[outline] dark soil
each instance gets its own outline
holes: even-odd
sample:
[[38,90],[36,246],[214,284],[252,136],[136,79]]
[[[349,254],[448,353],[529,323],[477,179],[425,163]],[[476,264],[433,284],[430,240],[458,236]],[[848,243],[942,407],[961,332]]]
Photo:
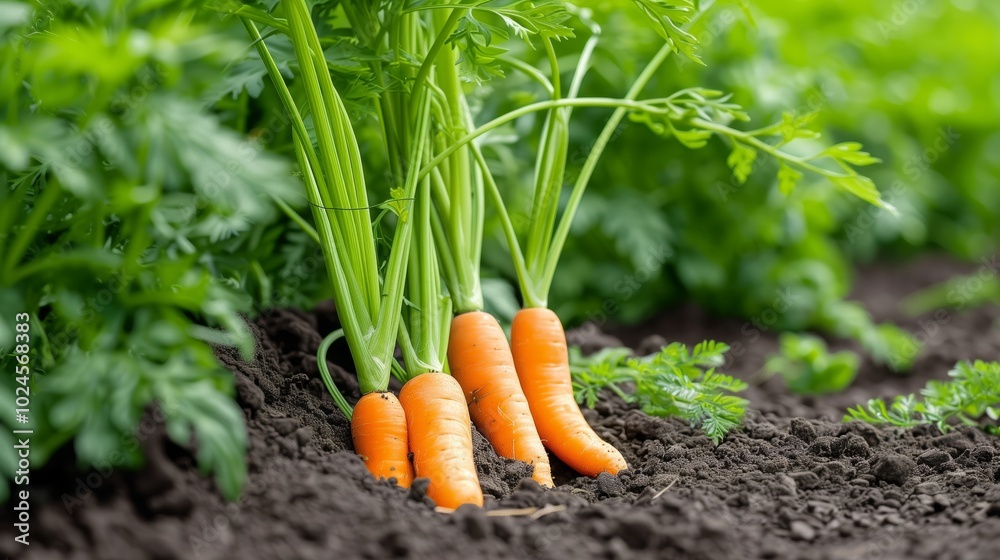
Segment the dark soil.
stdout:
[[[749,390],[752,407],[744,426],[715,448],[700,432],[679,421],[649,417],[613,397],[585,413],[600,434],[622,451],[633,468],[616,476],[574,477],[565,466],[554,464],[558,488],[544,491],[529,479],[526,465],[499,459],[482,437],[474,433],[481,480],[487,499],[485,508],[464,507],[452,514],[438,513],[417,483],[409,491],[372,479],[351,449],[348,424],[331,402],[318,376],[314,354],[323,334],[336,327],[332,309],[270,311],[252,325],[258,341],[256,360],[246,364],[235,353],[221,352],[221,359],[235,371],[239,402],[245,410],[249,435],[249,480],[242,501],[226,504],[209,479],[200,476],[188,451],[169,444],[158,429],[144,440],[150,460],[140,473],[103,475],[95,489],[61,460],[46,468],[35,488],[30,549],[13,544],[9,519],[0,526],[0,553],[17,558],[113,559],[508,558],[549,558],[581,560],[591,558],[794,558],[869,559],[996,558],[1000,547],[1000,440],[968,428],[942,435],[935,429],[889,430],[839,422],[846,405],[915,389],[931,378],[942,378],[955,361],[969,358],[1000,359],[999,308],[910,320],[895,311],[899,297],[963,269],[946,261],[926,260],[899,267],[884,265],[861,272],[855,297],[871,307],[879,320],[894,319],[915,332],[927,329],[927,347],[910,378],[866,362],[854,387],[833,397],[805,398],[789,395],[778,379]],[[647,349],[669,339],[693,343],[708,338],[743,344],[728,370],[747,378],[776,347],[776,335],[760,328],[755,336],[743,321],[718,320],[689,307],[669,313],[645,326],[611,332],[632,346]],[[586,327],[570,334],[571,342],[592,348],[615,342],[613,337]],[[333,375],[352,401],[359,396],[348,372],[334,365]],[[491,510],[541,507],[534,515],[492,516]],[[335,348],[330,363],[350,364],[344,348]]]

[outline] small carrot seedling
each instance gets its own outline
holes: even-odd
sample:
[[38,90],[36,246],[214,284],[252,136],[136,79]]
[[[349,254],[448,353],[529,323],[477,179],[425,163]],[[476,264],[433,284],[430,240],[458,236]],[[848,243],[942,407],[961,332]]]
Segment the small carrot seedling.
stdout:
[[883,399],[871,399],[864,405],[849,409],[845,420],[859,420],[875,424],[908,428],[920,425],[935,425],[943,432],[947,432],[955,423],[979,427],[992,434],[1000,435],[1000,427],[997,423],[1000,418],[1000,362],[977,361],[960,361],[948,374],[952,379],[948,381],[931,380],[920,392],[920,398],[912,394],[896,396],[888,405]]
[[715,370],[725,362],[724,355],[729,349],[728,345],[713,341],[705,341],[690,349],[682,343],[673,343],[663,347],[658,353],[643,357],[632,357],[632,350],[625,348],[608,348],[586,358],[575,346],[570,351],[574,391],[577,401],[589,407],[595,406],[601,389],[608,389],[627,402],[639,404],[643,412],[656,416],[681,418],[702,429],[715,444],[720,443],[727,433],[741,424],[748,401],[734,394],[747,389],[747,383]]

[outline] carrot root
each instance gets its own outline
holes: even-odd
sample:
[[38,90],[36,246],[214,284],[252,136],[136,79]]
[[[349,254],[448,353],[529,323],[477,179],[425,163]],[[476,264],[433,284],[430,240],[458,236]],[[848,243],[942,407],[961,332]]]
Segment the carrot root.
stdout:
[[448,358],[452,374],[463,389],[473,423],[501,456],[526,462],[534,467],[532,478],[543,486],[553,486],[549,460],[532,418],[532,414],[515,372],[510,346],[500,325],[492,315],[478,310],[457,315],[453,320],[448,348]]
[[483,495],[474,461],[470,415],[461,387],[455,379],[445,373],[423,373],[408,381],[400,391],[400,401],[405,412],[410,445],[413,455],[413,466],[417,477],[431,479],[427,494],[439,506],[455,509],[466,503],[483,506]]
[[603,471],[614,474],[629,467],[618,450],[598,436],[587,422],[574,398],[564,329],[555,313],[545,308],[525,308],[516,313],[511,330],[511,347],[518,377],[539,434],[547,448],[575,471],[588,476],[595,476]]
[[403,408],[397,398],[391,392],[372,392],[363,396],[355,406],[351,423],[352,437],[356,453],[360,456],[370,472],[378,478],[395,478],[398,485],[407,488],[411,485],[414,477],[413,468],[408,457],[409,451],[407,432],[407,424]]

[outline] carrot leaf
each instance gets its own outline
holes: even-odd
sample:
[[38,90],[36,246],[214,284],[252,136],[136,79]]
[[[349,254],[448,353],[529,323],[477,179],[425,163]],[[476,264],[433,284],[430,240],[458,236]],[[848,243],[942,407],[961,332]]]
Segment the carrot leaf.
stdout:
[[781,121],[754,130],[744,131],[729,126],[735,122],[746,122],[751,119],[741,106],[731,101],[731,95],[703,88],[690,88],[680,90],[665,98],[657,100],[657,106],[663,106],[663,110],[634,112],[630,116],[631,120],[645,124],[655,134],[665,137],[672,137],[691,150],[705,147],[712,135],[717,136],[731,144],[732,150],[726,161],[738,183],[743,184],[751,174],[758,153],[767,154],[779,162],[779,190],[789,194],[805,172],[824,177],[836,187],[894,215],[899,215],[897,209],[882,197],[874,182],[868,177],[858,173],[854,167],[871,165],[881,161],[862,150],[861,144],[852,142],[837,144],[811,155],[800,155],[788,148],[797,139],[816,139],[819,134],[809,128],[815,117],[814,113],[799,115],[785,113]]
[[931,380],[921,391],[919,397],[912,394],[896,396],[889,404],[881,399],[871,399],[864,406],[860,405],[848,410],[845,420],[859,420],[878,425],[889,425],[897,427],[911,427],[919,425],[934,425],[942,432],[947,432],[955,424],[979,427],[992,434],[1000,435],[1000,426],[996,423],[1000,415],[1000,362],[960,361],[949,373],[950,381]]
[[643,357],[632,357],[632,351],[626,348],[608,348],[585,358],[577,347],[570,350],[571,368],[575,394],[579,403],[592,407],[596,403],[601,389],[607,388],[627,402],[638,404],[644,413],[656,416],[677,417],[686,420],[694,427],[700,427],[715,444],[720,443],[727,433],[741,424],[748,401],[734,394],[747,388],[747,383],[715,370],[726,362],[724,356],[729,349],[728,345],[713,341],[698,343],[692,350],[682,343],[673,343],[663,347],[658,353]]
[[703,64],[695,50],[698,44],[698,40],[684,29],[684,25],[690,21],[697,13],[696,0],[673,0],[669,2],[661,0],[634,0],[636,5],[651,23],[656,31],[670,46],[674,52],[681,54],[695,62]]

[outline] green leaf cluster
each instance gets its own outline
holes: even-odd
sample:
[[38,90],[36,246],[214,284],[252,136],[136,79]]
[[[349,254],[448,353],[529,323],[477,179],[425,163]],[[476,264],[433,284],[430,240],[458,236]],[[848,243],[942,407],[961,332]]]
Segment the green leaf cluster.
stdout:
[[697,12],[697,0],[680,0],[669,2],[665,0],[634,0],[635,4],[652,25],[655,30],[672,48],[676,52],[695,62],[701,63],[701,59],[696,55],[697,39],[683,27],[688,24]]
[[573,29],[565,24],[570,17],[563,2],[556,0],[460,0],[456,2],[425,0],[412,0],[406,3],[404,12],[420,10],[445,9],[451,10],[455,19],[453,30],[445,41],[458,48],[461,54],[458,60],[464,79],[478,84],[505,75],[499,58],[509,51],[503,43],[512,35],[527,41],[537,38],[559,40],[573,37]]
[[691,349],[680,343],[669,344],[650,356],[634,358],[628,348],[606,348],[590,356],[583,356],[578,348],[572,348],[570,356],[574,393],[578,402],[593,408],[601,390],[608,389],[628,402],[637,403],[644,412],[655,416],[676,417],[690,422],[693,427],[700,427],[715,444],[720,443],[727,433],[741,424],[748,401],[733,394],[746,390],[746,383],[715,370],[725,363],[725,354],[729,349],[728,345],[712,341],[704,341]]
[[[32,453],[33,468],[38,469],[61,446],[71,444],[81,465],[136,467],[141,461],[142,416],[158,409],[173,441],[196,449],[199,465],[214,476],[227,497],[237,496],[246,473],[243,458],[246,442],[242,413],[233,400],[233,380],[214,357],[213,345],[233,346],[252,357],[253,339],[242,318],[259,302],[274,301],[274,280],[283,265],[274,260],[293,226],[276,225],[276,204],[299,204],[290,165],[271,154],[265,138],[280,138],[284,124],[278,120],[257,131],[241,133],[229,126],[236,104],[215,104],[218,76],[243,49],[216,17],[190,2],[73,3],[5,3],[3,9],[19,15],[0,24],[0,291],[0,370],[13,372],[14,314],[30,313],[31,416],[35,432]],[[3,410],[2,424],[13,426],[13,410]],[[1,461],[3,479],[12,476],[11,464]],[[4,394],[15,389],[4,375]]]
[[633,120],[645,123],[656,134],[674,137],[687,148],[698,149],[705,147],[712,136],[717,135],[730,142],[732,149],[726,161],[732,171],[736,184],[743,185],[752,173],[755,160],[760,152],[779,160],[779,190],[785,194],[791,193],[804,172],[810,172],[826,178],[834,185],[863,200],[896,215],[897,211],[892,204],[883,199],[872,180],[858,173],[853,167],[876,164],[881,161],[861,149],[861,145],[855,141],[837,144],[810,155],[801,156],[780,148],[798,139],[815,139],[820,135],[808,128],[815,115],[797,116],[791,113],[784,113],[781,121],[749,132],[730,128],[729,123],[736,121],[750,121],[749,115],[727,95],[719,91],[697,87],[677,91],[664,100],[667,111],[663,113],[646,112],[633,115]]
[[888,404],[882,399],[871,399],[866,404],[849,409],[845,420],[859,420],[879,425],[888,425],[907,428],[919,425],[933,425],[945,433],[956,424],[978,427],[1000,436],[1000,427],[997,423],[1000,418],[1000,362],[960,361],[948,374],[951,380],[947,381],[931,380],[920,392],[919,397],[912,394],[896,396]]
[[848,351],[830,353],[823,339],[815,336],[790,333],[783,333],[780,338],[779,353],[769,357],[765,365],[766,371],[771,375],[777,374],[783,377],[791,391],[798,394],[811,395],[837,393],[847,388],[857,376],[859,361],[857,355]]

